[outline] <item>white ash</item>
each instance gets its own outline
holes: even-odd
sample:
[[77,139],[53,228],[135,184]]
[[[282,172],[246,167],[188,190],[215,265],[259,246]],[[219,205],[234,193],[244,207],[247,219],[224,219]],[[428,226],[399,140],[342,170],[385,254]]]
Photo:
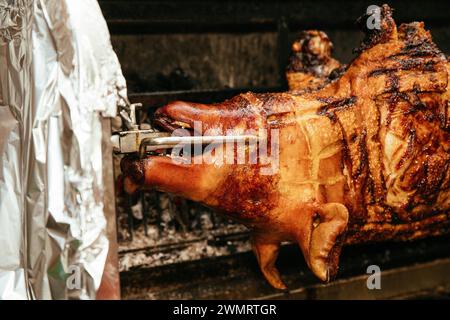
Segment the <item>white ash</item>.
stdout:
[[119,271],[127,271],[134,267],[153,267],[170,264],[196,260],[207,258],[217,257],[227,255],[234,253],[246,252],[251,250],[251,244],[247,241],[243,242],[235,247],[234,251],[230,253],[229,246],[225,246],[219,247],[210,245],[208,240],[202,240],[191,244],[187,247],[181,250],[175,250],[168,253],[163,253],[161,252],[153,254],[149,254],[144,251],[123,253],[120,254]]
[[[125,271],[135,267],[153,267],[187,261],[191,261],[205,258],[222,256],[252,250],[246,236],[247,229],[242,225],[232,222],[204,207],[195,203],[180,199],[164,193],[147,192],[143,196],[135,198],[132,206],[133,224],[133,239],[131,239],[128,227],[129,219],[127,212],[128,201],[122,197],[118,197],[119,252],[120,264],[120,271]],[[147,236],[145,235],[143,223],[143,209],[142,198],[146,203],[147,213]],[[234,240],[226,240],[227,236],[238,235]],[[216,239],[222,239],[218,244]]]

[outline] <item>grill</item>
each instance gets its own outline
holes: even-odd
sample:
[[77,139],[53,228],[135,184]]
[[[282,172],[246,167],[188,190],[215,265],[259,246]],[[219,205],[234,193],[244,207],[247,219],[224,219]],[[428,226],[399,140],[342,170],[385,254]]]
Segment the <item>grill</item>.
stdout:
[[[338,280],[326,285],[319,283],[307,268],[297,247],[290,244],[283,245],[279,260],[279,268],[291,291],[285,294],[274,290],[263,280],[251,250],[247,228],[225,218],[198,204],[159,192],[147,192],[130,196],[116,193],[118,254],[122,298],[155,299],[306,298],[310,299],[333,298],[450,298],[450,242],[448,236],[409,243],[385,243],[344,248]],[[173,100],[182,100],[207,103],[222,101],[242,92],[268,92],[283,91],[287,88],[284,73],[290,51],[290,44],[301,29],[322,29],[329,35],[335,46],[334,57],[345,63],[352,61],[352,48],[357,46],[362,37],[353,23],[371,3],[356,1],[345,4],[333,1],[288,1],[281,3],[266,1],[104,1],[99,1],[112,35],[112,42],[122,66],[129,88],[131,102],[144,104],[137,114],[139,124],[151,123],[153,112],[159,107]],[[432,8],[419,1],[401,2],[392,1],[397,22],[424,20],[441,50],[450,53],[450,29],[445,1],[437,2]],[[377,264],[383,272],[382,290],[367,290],[367,266]],[[113,156],[113,167],[116,179],[120,172],[120,156]],[[113,122],[112,127],[117,129],[118,125]]]

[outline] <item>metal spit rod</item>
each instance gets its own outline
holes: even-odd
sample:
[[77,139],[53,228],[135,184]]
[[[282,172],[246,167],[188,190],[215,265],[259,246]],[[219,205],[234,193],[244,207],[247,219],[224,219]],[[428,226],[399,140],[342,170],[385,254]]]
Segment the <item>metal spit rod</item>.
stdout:
[[250,141],[257,142],[257,136],[251,135],[243,135],[191,136],[170,136],[170,133],[162,132],[158,132],[151,129],[149,130],[137,130],[123,131],[113,135],[111,139],[113,146],[114,152],[124,154],[138,152],[141,157],[145,156],[146,152],[166,149],[170,149],[178,145],[197,144],[205,145],[210,144],[234,143]]
[[141,141],[139,149],[139,153],[141,157],[145,156],[146,152],[150,151],[154,151],[164,149],[170,149],[176,146],[182,145],[197,144],[203,144],[201,145],[212,144],[233,143],[251,141],[256,141],[257,137],[253,135],[233,135],[231,136],[177,136],[165,137],[163,136],[151,138],[145,138]]

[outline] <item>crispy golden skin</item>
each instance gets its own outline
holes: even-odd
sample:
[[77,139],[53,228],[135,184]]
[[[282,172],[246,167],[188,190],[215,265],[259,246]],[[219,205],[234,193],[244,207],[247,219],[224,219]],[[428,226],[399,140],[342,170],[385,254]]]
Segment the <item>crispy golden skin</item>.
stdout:
[[170,126],[177,121],[193,126],[194,121],[202,121],[204,130],[213,129],[220,131],[231,128],[241,132],[259,128],[279,130],[279,170],[273,175],[261,174],[262,164],[176,164],[167,156],[149,157],[143,160],[126,159],[122,162],[126,191],[133,192],[139,188],[151,188],[174,193],[205,204],[245,224],[253,230],[253,247],[263,274],[272,286],[281,289],[286,288],[275,266],[280,243],[284,241],[298,242],[309,268],[322,280],[327,281],[337,274],[341,245],[373,241],[396,240],[407,240],[448,233],[450,221],[450,184],[449,65],[445,57],[437,48],[422,23],[403,24],[397,29],[388,6],[382,6],[382,29],[372,31],[362,44],[359,55],[348,67],[341,77],[320,89],[290,93],[262,94],[246,93],[219,104],[208,105],[175,101],[156,112],[157,121],[164,129],[174,129]]

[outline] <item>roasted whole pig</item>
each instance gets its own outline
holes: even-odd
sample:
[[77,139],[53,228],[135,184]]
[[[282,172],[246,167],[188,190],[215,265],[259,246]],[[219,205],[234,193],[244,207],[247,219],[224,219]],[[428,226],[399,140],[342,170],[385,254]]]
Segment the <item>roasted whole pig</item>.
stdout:
[[[327,282],[337,274],[341,245],[389,240],[403,241],[448,233],[450,222],[450,150],[449,63],[433,42],[430,34],[421,22],[403,24],[397,28],[390,8],[385,5],[381,9],[381,29],[368,30],[357,56],[339,76],[318,86],[305,83],[306,89],[284,93],[261,94],[245,93],[222,103],[209,105],[176,101],[157,110],[155,118],[160,128],[169,131],[182,127],[192,131],[196,121],[201,121],[204,130],[220,132],[230,129],[240,132],[262,129],[278,129],[279,153],[278,169],[269,174],[261,170],[268,163],[244,164],[195,163],[190,164],[174,162],[170,156],[150,156],[144,159],[126,157],[121,164],[125,177],[125,188],[130,194],[140,188],[166,191],[203,203],[251,228],[253,247],[262,272],[272,286],[281,289],[286,288],[275,266],[280,243],[284,241],[297,242],[309,267],[318,278]],[[268,134],[268,140],[275,138]]]

